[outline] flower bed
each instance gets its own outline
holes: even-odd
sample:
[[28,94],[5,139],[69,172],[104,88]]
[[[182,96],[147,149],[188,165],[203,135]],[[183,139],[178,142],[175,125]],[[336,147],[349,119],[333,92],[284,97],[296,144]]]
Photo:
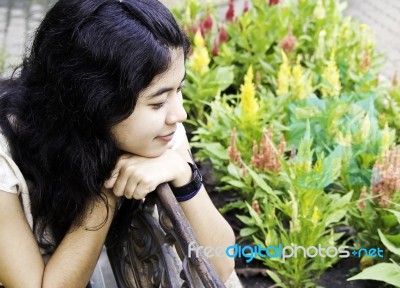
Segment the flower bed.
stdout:
[[[400,226],[398,219],[400,193],[400,151],[398,147],[400,131],[399,114],[400,92],[396,77],[391,81],[378,77],[383,58],[376,51],[372,33],[368,27],[342,15],[345,4],[332,0],[265,1],[255,0],[246,3],[242,11],[236,12],[232,1],[222,19],[218,18],[212,5],[205,6],[194,0],[187,0],[182,11],[176,9],[175,13],[193,41],[193,48],[187,63],[187,79],[184,91],[194,145],[200,151],[195,155],[199,160],[211,162],[219,193],[234,192],[234,201],[230,201],[220,210],[226,213],[234,210],[237,219],[241,221],[239,243],[251,243],[265,249],[278,245],[327,248],[349,246],[348,250],[371,249],[384,249],[384,257],[359,255],[359,269],[379,262],[398,261],[397,250],[400,245]],[[323,273],[339,261],[339,255],[328,257],[300,257],[257,257],[270,278],[280,287],[313,287]],[[391,284],[398,283],[395,275],[384,275],[379,278],[370,270],[364,270],[365,278],[383,280]],[[349,277],[358,271],[349,271]]]

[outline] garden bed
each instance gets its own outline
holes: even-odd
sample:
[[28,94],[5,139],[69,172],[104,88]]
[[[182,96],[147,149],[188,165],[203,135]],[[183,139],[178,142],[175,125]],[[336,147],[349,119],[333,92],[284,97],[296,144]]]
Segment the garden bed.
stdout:
[[[374,288],[385,287],[382,283],[370,280],[365,280],[347,281],[348,278],[355,274],[359,269],[359,259],[354,257],[351,257],[342,259],[331,268],[324,273],[317,282],[318,285],[327,288],[336,288],[340,287],[345,288]],[[265,272],[267,268],[261,262],[254,260],[247,264],[243,258],[241,259],[235,259],[235,269],[244,287],[245,288],[267,288],[276,287],[274,282]],[[213,202],[217,208],[221,208],[228,203],[236,199],[232,192],[216,192],[211,185],[207,185],[208,191],[212,191],[209,194]],[[225,219],[228,221],[235,231],[235,235],[238,235],[241,228],[243,228],[243,224],[235,217],[235,211],[231,211],[224,215]],[[210,180],[210,177],[206,173],[205,178]]]
[[[355,274],[359,269],[360,259],[353,257],[341,259],[323,274],[317,282],[318,285],[327,288],[335,288],[339,287],[346,288],[371,288],[388,287],[379,282],[371,280],[365,280],[347,281],[347,279]],[[235,258],[235,269],[244,287],[245,288],[267,288],[276,287],[275,283],[266,273],[267,268],[261,262],[256,259],[247,264],[244,258],[239,259]],[[229,203],[238,199],[238,195],[230,191],[219,192],[215,190],[219,181],[214,177],[211,164],[205,162],[199,167],[203,176],[203,182],[215,206],[219,209]],[[234,230],[235,235],[239,235],[240,229],[244,228],[244,224],[238,220],[235,213],[240,211],[231,210],[223,215]]]

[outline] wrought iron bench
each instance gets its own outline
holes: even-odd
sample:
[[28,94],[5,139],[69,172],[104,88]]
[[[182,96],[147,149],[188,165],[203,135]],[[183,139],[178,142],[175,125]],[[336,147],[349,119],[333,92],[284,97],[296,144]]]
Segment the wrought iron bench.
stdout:
[[[217,275],[214,269],[202,252],[197,255],[193,252],[189,258],[188,251],[189,243],[199,245],[189,223],[167,184],[161,184],[145,201],[129,200],[124,200],[111,226],[109,236],[106,241],[107,253],[117,284],[119,288],[132,287],[192,287],[196,288],[205,287],[225,287]],[[153,215],[158,213],[158,218]]]

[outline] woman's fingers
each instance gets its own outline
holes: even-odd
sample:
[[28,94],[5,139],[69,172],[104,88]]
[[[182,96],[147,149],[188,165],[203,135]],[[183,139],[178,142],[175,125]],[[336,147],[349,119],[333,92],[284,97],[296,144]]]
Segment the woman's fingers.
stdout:
[[127,182],[125,186],[125,189],[123,193],[123,196],[129,199],[133,199],[132,198],[136,199],[134,195],[135,193],[135,191],[138,185],[137,181],[132,177],[130,177]]
[[119,176],[120,171],[127,162],[126,159],[128,159],[132,158],[132,155],[130,154],[122,154],[124,155],[120,156],[113,171],[112,170],[111,176],[108,180],[104,182],[104,187],[109,189],[113,188]]
[[148,158],[137,156],[130,154],[125,154],[119,158],[110,178],[104,182],[104,187],[112,190],[114,194],[119,197],[123,196],[130,199],[143,199],[149,193],[155,190],[157,186],[161,183],[169,182],[182,175],[178,175],[177,171],[182,171],[182,169],[171,169],[171,165],[179,164],[189,170],[189,168],[185,160],[179,155],[177,153],[168,151],[156,158]]
[[149,183],[144,183],[142,182],[138,184],[133,195],[133,198],[139,200],[144,198],[151,192],[155,190],[155,187],[154,189],[149,186]]
[[149,175],[141,175],[140,171],[135,170],[135,166],[127,166],[121,168],[116,177],[109,180],[104,185],[110,185],[112,190],[115,195],[119,197],[123,196],[129,199],[137,199],[137,200],[145,198],[147,194],[155,190],[152,177]]
[[104,187],[108,189],[114,188],[113,187],[118,177],[119,173],[119,171],[114,170],[112,173],[112,175],[108,180],[104,182]]

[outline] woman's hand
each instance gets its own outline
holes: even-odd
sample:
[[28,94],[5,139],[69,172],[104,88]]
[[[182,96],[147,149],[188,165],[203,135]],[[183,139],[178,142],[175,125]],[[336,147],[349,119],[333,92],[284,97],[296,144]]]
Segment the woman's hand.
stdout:
[[162,183],[169,182],[174,186],[178,187],[184,185],[189,182],[192,176],[191,168],[183,157],[177,152],[172,150],[168,150],[160,156],[153,158],[147,158],[130,154],[123,154],[119,159],[112,173],[112,177],[104,183],[104,188],[111,189],[116,196],[123,196],[129,199],[143,199],[149,193],[155,190],[158,185]]

